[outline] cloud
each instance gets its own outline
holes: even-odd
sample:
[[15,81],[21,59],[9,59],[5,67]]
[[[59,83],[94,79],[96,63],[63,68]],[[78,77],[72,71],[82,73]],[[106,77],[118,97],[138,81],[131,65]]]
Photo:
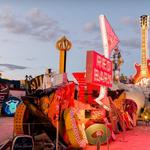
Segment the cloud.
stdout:
[[89,32],[98,31],[99,29],[98,25],[94,22],[89,22],[85,24],[84,29],[85,32]]
[[66,34],[69,32],[65,30],[64,30],[59,27],[59,23],[55,20],[51,18],[47,15],[43,13],[40,9],[36,8],[33,8],[23,16],[18,16],[13,13],[11,9],[4,9],[0,14],[0,26],[7,30],[9,32],[17,34],[28,35],[37,39],[45,41],[49,41],[53,39],[61,34]]
[[32,57],[31,58],[27,58],[25,59],[29,61],[33,61],[37,58]]
[[14,70],[18,69],[23,70],[21,69],[26,69],[28,67],[16,65],[10,64],[0,64],[0,67],[4,67],[9,69],[10,70]]
[[10,40],[6,39],[1,39],[0,41],[2,41],[2,42],[6,43]]
[[134,26],[139,24],[139,23],[138,19],[131,19],[131,18],[127,16],[122,18],[121,18],[120,22],[125,25],[130,25]]
[[76,41],[79,46],[80,50],[82,47],[82,49],[91,50],[97,50],[102,49],[102,45],[100,41],[100,40],[93,39],[91,40],[80,40]]
[[140,44],[141,44],[139,39],[135,38],[129,38],[131,39],[126,39],[120,40],[120,45],[126,47],[134,49],[139,49],[140,48]]
[[128,26],[132,28],[134,32],[138,32],[139,34],[140,29],[139,31],[140,26],[140,22],[139,19],[133,19],[127,16],[126,16],[122,18],[121,17],[120,23],[125,26]]

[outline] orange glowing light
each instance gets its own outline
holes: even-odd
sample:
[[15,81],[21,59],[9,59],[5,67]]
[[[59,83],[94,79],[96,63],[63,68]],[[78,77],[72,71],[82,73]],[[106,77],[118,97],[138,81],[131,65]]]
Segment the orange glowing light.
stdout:
[[144,119],[147,120],[148,118],[147,114],[146,116],[145,114]]

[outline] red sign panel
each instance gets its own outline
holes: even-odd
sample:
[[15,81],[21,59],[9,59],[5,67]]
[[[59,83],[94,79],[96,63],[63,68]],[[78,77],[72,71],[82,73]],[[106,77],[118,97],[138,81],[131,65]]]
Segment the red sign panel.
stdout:
[[89,83],[101,85],[109,87],[113,86],[112,85],[112,63],[110,59],[108,59],[102,55],[94,51],[87,51],[86,64],[86,82]]
[[0,83],[0,107],[2,104],[4,99],[8,96],[9,92],[9,88],[7,84],[5,83]]

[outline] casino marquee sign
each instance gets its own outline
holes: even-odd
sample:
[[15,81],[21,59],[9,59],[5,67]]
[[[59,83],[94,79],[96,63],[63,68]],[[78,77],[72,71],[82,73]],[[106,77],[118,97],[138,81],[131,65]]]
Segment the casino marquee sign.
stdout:
[[86,64],[86,82],[91,84],[95,84],[101,86],[99,85],[110,87],[112,86],[112,61],[109,59],[108,59],[102,55],[94,51],[87,51]]

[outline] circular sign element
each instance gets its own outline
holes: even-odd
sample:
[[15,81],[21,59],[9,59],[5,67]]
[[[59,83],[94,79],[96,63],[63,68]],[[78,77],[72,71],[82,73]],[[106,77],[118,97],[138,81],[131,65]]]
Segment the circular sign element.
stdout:
[[111,135],[111,132],[109,128],[105,126],[107,125],[103,124],[100,124],[96,123],[91,125],[86,129],[86,133],[88,141],[90,144],[96,145],[98,141],[99,140],[101,144],[103,144],[107,142],[107,138],[109,139]]

